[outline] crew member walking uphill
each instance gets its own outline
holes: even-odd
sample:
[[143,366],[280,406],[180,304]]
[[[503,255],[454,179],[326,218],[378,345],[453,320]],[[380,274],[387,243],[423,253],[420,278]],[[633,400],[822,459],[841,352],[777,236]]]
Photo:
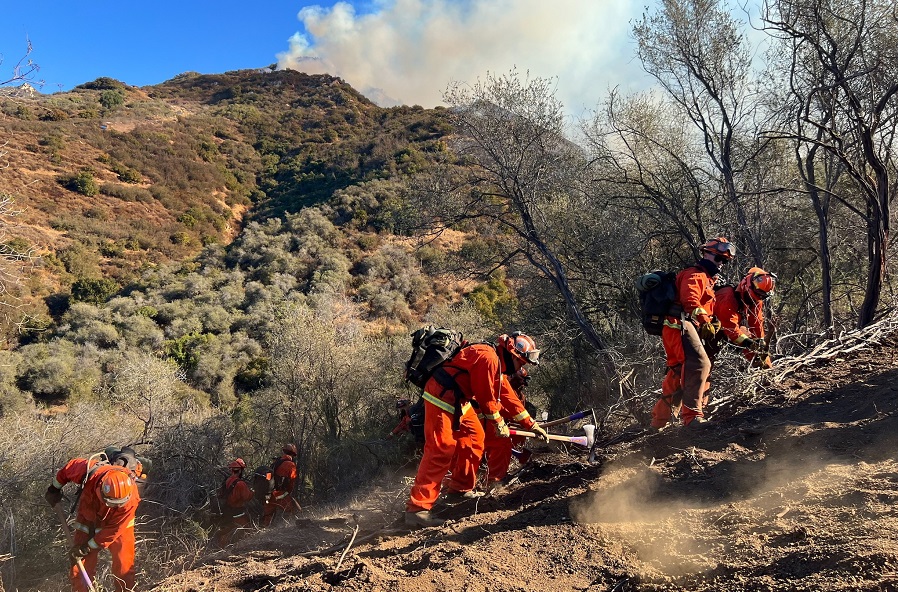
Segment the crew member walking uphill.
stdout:
[[274,489],[264,506],[262,521],[262,526],[266,527],[271,524],[275,514],[279,512],[283,515],[292,514],[298,505],[293,496],[293,491],[297,477],[297,468],[294,460],[298,453],[296,446],[290,442],[282,447],[282,456],[275,461],[273,468]]
[[775,288],[776,276],[758,267],[752,267],[737,286],[724,286],[716,291],[716,314],[729,341],[735,345],[743,348],[745,356],[753,366],[763,368],[772,368],[772,360],[767,352],[768,346],[765,339],[763,304],[772,294]]
[[88,576],[92,581],[95,575],[99,550],[109,549],[112,559],[112,573],[115,577],[114,591],[134,590],[135,582],[135,515],[140,499],[131,471],[124,466],[89,464],[88,459],[78,458],[70,461],[57,473],[54,481],[48,489],[45,497],[52,507],[61,501],[61,489],[67,483],[83,483],[74,524],[74,541],[68,555],[72,563],[70,574],[72,589],[76,592],[87,592],[87,586],[83,579],[77,560],[81,559]]
[[736,249],[725,237],[720,237],[706,241],[701,247],[702,258],[693,265],[679,272],[676,277],[676,303],[682,312],[679,317],[667,316],[662,331],[662,339],[667,358],[668,371],[662,384],[662,395],[652,411],[652,428],[663,428],[678,411],[682,425],[693,428],[705,422],[703,410],[712,362],[708,352],[716,343],[719,338],[720,322],[714,317],[715,293],[714,288],[721,266],[733,258]]
[[246,506],[249,501],[253,499],[254,495],[248,484],[243,478],[243,474],[246,464],[240,457],[228,464],[230,474],[223,484],[220,492],[223,514],[223,522],[218,534],[217,541],[219,546],[223,547],[239,537],[251,524]]
[[452,494],[467,497],[475,497],[476,475],[484,449],[484,429],[470,403],[475,399],[489,426],[500,437],[509,438],[509,428],[500,415],[500,396],[503,374],[513,374],[527,363],[538,364],[539,351],[530,337],[522,333],[501,336],[497,348],[487,344],[476,344],[463,347],[453,358],[436,369],[425,387],[425,444],[423,454],[405,511],[405,523],[415,526],[434,526],[442,524],[442,520],[431,517],[430,512],[439,494],[442,480],[451,467],[451,477],[447,486]]

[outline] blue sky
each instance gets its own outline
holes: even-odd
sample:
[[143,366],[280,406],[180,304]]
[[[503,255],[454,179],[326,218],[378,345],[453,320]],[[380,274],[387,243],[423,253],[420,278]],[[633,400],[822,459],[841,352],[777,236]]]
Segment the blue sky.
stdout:
[[30,58],[42,68],[37,77],[45,82],[42,92],[57,92],[105,75],[135,86],[155,85],[184,72],[215,73],[277,64],[314,73],[325,72],[339,76],[381,104],[419,104],[428,108],[441,103],[441,93],[451,81],[472,81],[490,72],[506,72],[513,67],[538,76],[558,78],[558,95],[573,113],[595,106],[614,84],[633,89],[646,85],[639,63],[632,60],[633,46],[628,34],[630,20],[639,16],[645,3],[632,0],[373,0],[351,2],[258,0],[203,2],[159,0],[152,2],[34,0],[8,4],[0,14],[0,81],[8,78],[16,61],[24,54],[28,38],[34,48]]

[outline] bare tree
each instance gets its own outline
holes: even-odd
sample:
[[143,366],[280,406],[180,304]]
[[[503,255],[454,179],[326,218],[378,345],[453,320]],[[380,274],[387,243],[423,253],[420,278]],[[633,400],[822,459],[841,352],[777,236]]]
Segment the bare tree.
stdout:
[[[868,265],[864,299],[860,307],[857,324],[861,329],[875,320],[887,267],[886,257],[890,236],[890,206],[896,191],[894,144],[898,115],[898,51],[898,11],[893,2],[878,0],[838,0],[831,2],[812,0],[771,0],[765,3],[762,18],[766,30],[780,38],[784,52],[792,57],[787,64],[787,75],[797,115],[788,134],[799,142],[798,154],[803,163],[803,175],[814,199],[834,194],[830,187],[817,181],[817,151],[825,151],[854,183],[861,202],[854,206],[849,197],[840,200],[865,221]],[[818,217],[825,212],[822,200]]]
[[[26,90],[33,88],[35,86],[39,87],[43,86],[44,81],[35,79],[41,67],[30,58],[33,48],[30,39],[26,38],[26,53],[12,66],[12,70],[6,80],[0,81],[0,87],[13,86],[22,87]],[[0,66],[2,66],[4,61],[1,53],[0,56]]]
[[579,176],[585,163],[583,152],[565,138],[563,105],[555,98],[552,80],[523,76],[513,71],[505,75],[491,75],[469,87],[460,83],[451,85],[444,95],[456,134],[454,147],[463,167],[455,168],[451,175],[443,171],[436,184],[426,188],[430,221],[438,228],[445,228],[467,219],[483,219],[499,234],[509,236],[511,247],[504,255],[504,264],[517,257],[523,257],[554,285],[563,299],[571,316],[589,343],[599,350],[607,349],[606,342],[583,312],[571,286],[566,270],[552,245],[547,212],[552,205],[572,194],[583,193]]
[[751,68],[752,51],[739,23],[721,0],[662,0],[657,11],[645,15],[634,27],[633,32],[638,44],[637,52],[645,70],[655,78],[699,132],[709,164],[715,172],[720,186],[719,192],[733,210],[738,224],[737,245],[748,252],[756,266],[764,263],[759,231],[760,219],[750,220],[745,201],[749,196],[743,188],[743,174],[764,146],[757,133],[757,84]]

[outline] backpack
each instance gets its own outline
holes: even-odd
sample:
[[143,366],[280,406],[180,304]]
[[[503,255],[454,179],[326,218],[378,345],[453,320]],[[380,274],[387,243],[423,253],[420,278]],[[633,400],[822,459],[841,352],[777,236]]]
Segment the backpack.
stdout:
[[409,425],[409,430],[417,443],[424,443],[424,399],[420,397],[416,403],[409,407],[408,412],[410,420]]
[[428,325],[417,330],[411,334],[412,340],[412,352],[406,364],[405,379],[419,388],[423,389],[437,367],[453,358],[465,343],[460,332]]
[[252,487],[256,500],[265,501],[269,495],[273,492],[274,488],[273,469],[266,465],[262,465],[255,469],[252,479]]
[[257,468],[253,474],[253,489],[256,499],[264,501],[276,489],[281,488],[284,484],[284,478],[275,474],[279,466],[288,459],[277,458],[270,467],[267,465],[263,465]]
[[672,272],[666,272],[662,270],[655,270],[638,277],[635,282],[640,304],[640,313],[642,325],[648,334],[661,336],[666,316],[678,316],[682,311],[682,307],[676,304],[676,274]]

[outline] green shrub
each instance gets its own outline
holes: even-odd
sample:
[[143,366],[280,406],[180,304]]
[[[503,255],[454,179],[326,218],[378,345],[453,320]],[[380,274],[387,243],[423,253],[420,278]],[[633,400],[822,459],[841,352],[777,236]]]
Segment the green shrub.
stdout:
[[72,299],[75,301],[95,304],[99,304],[107,300],[119,290],[119,286],[112,278],[80,278],[73,283],[71,289]]
[[153,195],[147,190],[140,187],[129,187],[112,183],[105,183],[100,186],[100,190],[103,194],[120,199],[124,201],[132,202],[137,201],[147,203],[153,201]]
[[45,121],[63,121],[69,119],[69,114],[65,111],[61,109],[51,109],[40,118]]
[[111,110],[123,104],[125,99],[123,92],[120,90],[104,90],[101,94],[99,100],[100,104],[107,110]]
[[22,105],[18,105],[14,113],[14,116],[21,120],[30,121],[35,119],[34,115],[30,108],[26,106]]
[[68,189],[89,197],[99,194],[100,188],[94,177],[93,172],[86,169],[73,176],[61,176],[58,181]]

